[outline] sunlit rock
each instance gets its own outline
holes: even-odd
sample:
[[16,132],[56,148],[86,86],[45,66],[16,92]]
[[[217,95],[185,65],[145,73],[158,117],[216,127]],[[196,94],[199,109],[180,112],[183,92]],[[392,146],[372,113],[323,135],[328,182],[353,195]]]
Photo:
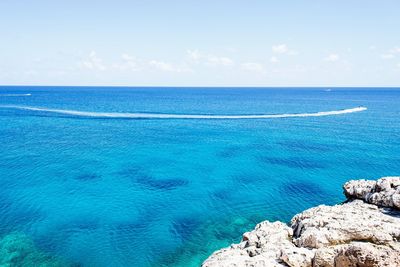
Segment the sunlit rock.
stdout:
[[280,222],[273,223],[265,221],[257,225],[253,231],[244,234],[241,242],[215,252],[203,263],[202,267],[227,266],[238,266],[253,267],[264,266],[317,267],[350,267],[355,266],[371,267],[388,266],[392,267],[400,266],[400,212],[398,206],[400,187],[400,177],[385,177],[376,181],[356,180],[348,182],[344,186],[345,195],[349,198],[347,203],[333,206],[323,205],[309,209],[293,217],[290,227]]

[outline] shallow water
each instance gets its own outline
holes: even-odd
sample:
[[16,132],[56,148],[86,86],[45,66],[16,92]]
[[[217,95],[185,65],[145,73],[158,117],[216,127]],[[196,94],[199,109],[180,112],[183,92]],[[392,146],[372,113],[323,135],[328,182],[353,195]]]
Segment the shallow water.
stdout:
[[[254,89],[164,88],[0,87],[0,237],[16,231],[29,235],[41,250],[70,262],[90,266],[197,266],[214,250],[240,240],[241,233],[250,229],[258,222],[265,219],[288,221],[297,212],[318,204],[332,204],[343,200],[341,185],[350,178],[372,178],[400,174],[400,90],[379,88],[337,89],[328,92],[323,88]],[[362,106],[368,109],[359,112],[326,116],[247,119],[197,119],[190,116],[235,116],[291,114],[306,114],[351,109]],[[160,119],[93,117],[86,114],[171,114],[176,117]],[[84,112],[85,116],[75,114],[48,112],[58,110]],[[23,109],[14,107],[40,108],[35,110]],[[181,120],[176,114],[190,117]]]

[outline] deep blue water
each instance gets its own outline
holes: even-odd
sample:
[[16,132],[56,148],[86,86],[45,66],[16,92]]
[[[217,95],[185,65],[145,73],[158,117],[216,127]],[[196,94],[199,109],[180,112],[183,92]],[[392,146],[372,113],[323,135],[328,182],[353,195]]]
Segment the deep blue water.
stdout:
[[[400,89],[368,88],[335,88],[330,91],[320,88],[255,89],[249,88],[158,88],[0,87],[0,230],[0,237],[16,231],[29,235],[41,250],[69,261],[87,266],[197,266],[213,251],[240,240],[242,232],[252,229],[256,223],[266,219],[287,221],[298,212],[319,204],[334,204],[343,200],[341,185],[350,178],[374,178],[400,174]],[[305,113],[346,109],[361,106],[368,107],[366,111],[332,116],[288,118],[227,120],[177,119],[134,119],[100,118],[30,110],[15,109],[24,106],[93,112],[231,115]]]

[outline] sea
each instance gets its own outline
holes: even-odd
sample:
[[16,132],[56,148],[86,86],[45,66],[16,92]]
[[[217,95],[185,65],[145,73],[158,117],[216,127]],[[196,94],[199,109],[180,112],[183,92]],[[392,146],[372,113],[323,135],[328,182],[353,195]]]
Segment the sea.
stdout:
[[22,233],[30,239],[36,250],[75,266],[199,266],[214,251],[240,241],[242,233],[252,230],[256,224],[264,220],[289,222],[296,213],[320,204],[333,205],[345,200],[341,186],[350,179],[375,179],[385,176],[400,175],[400,88],[227,88],[139,87],[102,87],[0,86],[0,239],[14,233]]

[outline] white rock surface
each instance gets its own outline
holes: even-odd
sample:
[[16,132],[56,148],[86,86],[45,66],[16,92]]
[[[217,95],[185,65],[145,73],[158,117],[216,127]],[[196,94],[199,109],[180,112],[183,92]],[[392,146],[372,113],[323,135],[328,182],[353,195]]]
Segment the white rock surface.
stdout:
[[[313,251],[305,248],[299,248],[294,245],[292,241],[292,229],[285,224],[278,222],[273,223],[265,221],[256,226],[253,231],[244,233],[241,243],[232,245],[228,248],[220,250],[214,253],[208,260],[203,263],[203,266],[238,266],[287,266],[286,264],[292,263],[293,264],[288,266],[312,266],[303,264],[310,262],[313,255]],[[300,262],[304,265],[299,265]]]
[[294,231],[294,242],[298,247],[319,248],[339,244],[348,243],[353,240],[369,242],[387,245],[396,240],[400,240],[400,218],[392,215],[385,214],[385,210],[380,209],[375,205],[365,203],[360,200],[356,200],[341,205],[329,206],[322,205],[305,211],[293,217],[291,224]]
[[400,266],[399,249],[395,250],[389,247],[385,246],[362,242],[351,242],[351,243],[342,245],[332,246],[320,249],[316,251],[313,261],[313,266],[324,267],[329,267],[333,266],[338,267],[381,266],[385,266],[389,267],[394,266]]
[[349,198],[354,198],[361,199],[369,203],[385,207],[390,207],[400,209],[400,177],[383,177],[376,181],[362,180],[354,180],[347,182],[344,186],[344,194]]
[[[400,212],[397,208],[393,197],[399,194],[400,177],[387,177],[374,181],[359,180],[346,183],[344,187],[346,196],[350,198],[349,202],[340,205],[330,206],[323,205],[309,209],[293,217],[290,227],[280,222],[273,223],[265,221],[257,225],[253,231],[244,234],[241,242],[230,247],[215,252],[203,263],[202,267],[213,267],[217,266],[226,267],[242,266],[246,267],[273,266],[308,267],[308,266],[331,267],[360,266],[364,267],[381,266],[400,267]],[[371,198],[371,194],[379,193],[379,201],[375,201],[378,197]],[[366,203],[355,198],[363,199],[373,204]]]

